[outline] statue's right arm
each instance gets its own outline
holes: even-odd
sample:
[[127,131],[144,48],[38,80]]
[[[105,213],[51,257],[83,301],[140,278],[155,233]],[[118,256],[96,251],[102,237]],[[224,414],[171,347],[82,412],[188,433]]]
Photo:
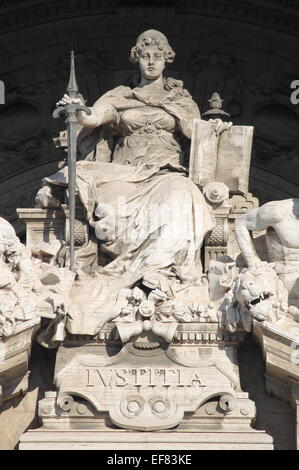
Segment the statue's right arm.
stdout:
[[256,253],[251,236],[250,232],[256,230],[262,230],[267,228],[267,226],[262,226],[259,212],[261,208],[256,208],[245,214],[236,219],[235,224],[235,233],[238,244],[241,250],[241,252],[248,267],[260,262],[260,260]]
[[117,118],[117,112],[115,108],[109,103],[107,99],[100,99],[94,104],[94,106],[90,108],[92,114],[88,115],[83,111],[79,111],[77,115],[78,121],[82,126],[90,128],[95,128],[107,124],[114,122]]
[[125,108],[127,103],[127,98],[132,98],[132,92],[131,88],[121,85],[107,92],[99,98],[91,108],[91,114],[87,115],[84,111],[79,111],[77,116],[80,124],[85,127],[94,128],[104,125],[111,124],[118,125],[119,119],[119,115],[118,108]]

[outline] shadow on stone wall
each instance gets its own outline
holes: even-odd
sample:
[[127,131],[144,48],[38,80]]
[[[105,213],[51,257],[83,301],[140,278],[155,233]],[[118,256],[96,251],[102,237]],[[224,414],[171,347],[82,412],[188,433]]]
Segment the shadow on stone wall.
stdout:
[[268,395],[265,390],[264,377],[264,364],[261,350],[252,337],[248,335],[238,352],[240,375],[242,390],[249,393],[249,398],[255,402],[257,411],[257,417],[253,428],[260,430],[265,430],[269,435],[273,437],[274,450],[286,450],[295,449],[294,427],[295,425],[295,415],[291,405],[283,401]]
[[35,343],[33,346],[29,369],[31,373],[29,381],[29,389],[27,393],[16,397],[4,403],[1,408],[0,419],[0,450],[10,450],[17,449],[20,436],[28,429],[40,428],[40,424],[38,416],[38,401],[44,397],[45,391],[54,389],[53,382],[54,368],[55,364],[56,350],[48,350]]

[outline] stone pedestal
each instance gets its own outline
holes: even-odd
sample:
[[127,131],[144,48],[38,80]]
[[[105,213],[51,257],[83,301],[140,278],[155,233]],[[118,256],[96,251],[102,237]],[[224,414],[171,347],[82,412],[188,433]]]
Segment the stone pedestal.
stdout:
[[265,361],[265,383],[267,391],[278,398],[288,401],[292,401],[293,390],[297,390],[292,386],[299,380],[299,343],[298,339],[299,331],[299,324],[286,317],[275,323],[266,322],[262,323],[254,322],[253,329],[253,334],[257,340],[261,345]]
[[253,334],[262,347],[265,363],[265,385],[268,393],[278,398],[291,403],[295,411],[294,416],[294,429],[296,449],[299,450],[299,351],[299,325],[291,319],[287,317],[273,324],[266,322],[262,324],[254,321]]
[[256,431],[251,426],[255,417],[255,405],[240,388],[236,349],[245,334],[242,330],[232,333],[220,331],[217,324],[213,322],[179,324],[172,344],[167,344],[159,337],[145,332],[122,345],[114,322],[106,325],[97,337],[69,336],[59,349],[56,360],[55,383],[58,391],[48,392],[39,405],[39,415],[43,425],[40,429],[27,432],[20,439],[20,449],[164,449],[272,449],[272,438],[262,431]]
[[42,244],[52,244],[58,241],[61,243],[65,238],[65,216],[62,210],[54,209],[43,209],[37,208],[25,209],[17,209],[18,216],[26,225],[26,245],[32,249]]
[[28,365],[31,348],[31,343],[33,335],[38,329],[40,322],[40,318],[39,317],[26,321],[17,326],[14,334],[7,338],[3,338],[0,344],[0,405],[5,401],[9,400],[20,394],[24,394],[28,389],[28,384],[29,374]]
[[206,430],[187,432],[170,431],[164,432],[145,432],[147,433],[120,430],[116,430],[108,433],[106,431],[79,429],[74,430],[48,429],[33,430],[27,433],[22,436],[19,448],[21,450],[162,450],[160,451],[170,450],[273,450],[272,440],[264,431],[248,430],[243,430],[239,427],[231,431],[222,428],[214,431]]

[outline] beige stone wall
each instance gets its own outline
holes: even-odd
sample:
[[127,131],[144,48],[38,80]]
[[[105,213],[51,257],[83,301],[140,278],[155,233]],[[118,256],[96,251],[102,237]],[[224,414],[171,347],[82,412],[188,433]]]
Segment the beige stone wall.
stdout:
[[44,397],[45,390],[52,390],[54,386],[52,385],[53,379],[56,351],[43,348],[39,344],[34,344],[33,346],[30,364],[31,375],[29,381],[29,392],[24,396],[19,396],[3,404],[0,411],[0,450],[13,450],[17,447],[20,436],[28,429],[41,427],[38,416],[38,400]]
[[17,445],[21,434],[29,427],[34,418],[37,404],[38,388],[30,391],[23,397],[17,397],[4,404],[1,410],[0,419],[0,450],[13,450]]
[[281,450],[295,449],[295,412],[290,404],[274,397],[270,396],[266,393],[264,379],[264,363],[260,348],[249,335],[239,350],[238,354],[241,384],[243,390],[248,392],[250,397],[256,404],[257,415],[254,427],[257,429],[262,429],[273,437],[274,449]]

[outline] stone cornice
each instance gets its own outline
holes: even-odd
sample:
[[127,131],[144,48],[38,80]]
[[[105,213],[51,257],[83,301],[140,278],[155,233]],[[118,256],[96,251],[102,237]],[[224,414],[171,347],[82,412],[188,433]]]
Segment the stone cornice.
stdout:
[[[127,1],[91,0],[29,1],[9,0],[0,0],[0,28],[1,34],[53,21],[85,16],[122,14],[127,7],[128,15],[131,19],[138,4],[139,9],[150,4],[146,1],[135,2]],[[232,0],[205,0],[201,1],[195,0],[174,0],[168,4],[172,6],[177,15],[197,15],[209,17],[219,17],[223,19],[236,21],[243,23],[252,24],[293,35],[297,35],[299,31],[299,7],[287,0],[281,0],[277,2],[273,0],[259,1],[255,0],[251,1],[244,0],[240,1]],[[152,6],[165,8],[165,1],[150,1]]]
[[194,1],[192,7],[190,0],[181,0],[178,4],[176,11],[178,15],[186,15],[195,14],[204,16],[221,17],[221,18],[259,26],[283,32],[292,35],[298,35],[299,29],[299,13],[289,9],[283,8],[268,2],[247,1],[223,0],[206,0],[202,2]]
[[89,16],[97,14],[103,15],[115,13],[115,8],[113,8],[113,3],[106,0],[102,0],[100,6],[98,0],[63,0],[59,1],[49,1],[41,3],[42,2],[16,2],[14,9],[4,9],[3,13],[1,13],[2,8],[0,2],[0,28],[1,34],[18,30],[32,26],[50,22],[52,21],[69,19],[78,16]]

